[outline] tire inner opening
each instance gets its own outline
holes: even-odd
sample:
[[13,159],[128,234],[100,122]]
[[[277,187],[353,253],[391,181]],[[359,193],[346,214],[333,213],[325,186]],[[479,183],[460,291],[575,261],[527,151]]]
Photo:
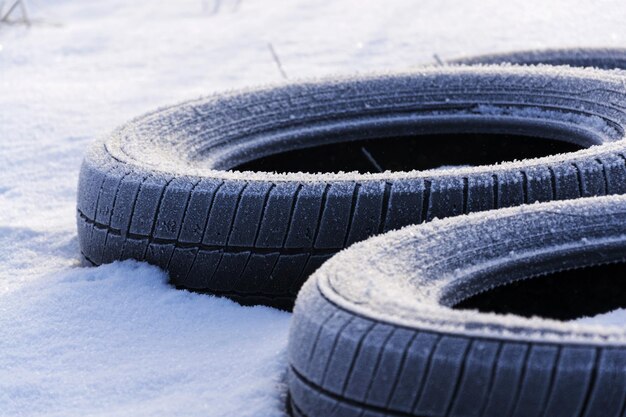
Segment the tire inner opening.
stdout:
[[559,140],[511,134],[477,133],[454,133],[366,139],[327,144],[277,153],[249,161],[232,168],[244,171],[326,173],[346,172],[373,173],[389,170],[394,171],[422,170],[451,167],[487,165],[501,162],[540,157],[580,150],[583,146]]
[[626,281],[622,278],[626,277],[626,263],[616,263],[563,271],[542,276],[513,282],[470,297],[455,305],[454,309],[467,309],[504,314],[508,313],[526,317],[536,316],[564,321],[606,313],[619,308],[626,308]]

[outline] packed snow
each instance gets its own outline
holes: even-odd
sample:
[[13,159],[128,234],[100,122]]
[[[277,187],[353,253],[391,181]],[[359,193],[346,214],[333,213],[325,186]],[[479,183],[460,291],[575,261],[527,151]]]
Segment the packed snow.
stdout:
[[[126,262],[95,268],[80,268],[75,226],[75,202],[78,168],[89,143],[125,121],[157,107],[219,91],[293,79],[360,72],[405,69],[465,55],[544,47],[619,46],[626,45],[626,9],[620,0],[585,2],[529,0],[510,4],[494,0],[467,2],[456,0],[339,1],[209,0],[159,1],[25,0],[32,26],[0,23],[0,280],[0,416],[162,415],[167,416],[283,416],[285,351],[289,314],[264,307],[242,307],[228,300],[176,290],[167,285],[165,273],[147,265]],[[596,320],[613,320],[613,314]]]

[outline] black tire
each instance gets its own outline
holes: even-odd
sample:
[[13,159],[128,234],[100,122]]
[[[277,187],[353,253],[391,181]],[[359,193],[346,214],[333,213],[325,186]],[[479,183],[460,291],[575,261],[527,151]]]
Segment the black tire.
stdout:
[[[289,308],[304,280],[334,253],[355,242],[406,225],[454,215],[528,203],[626,192],[625,150],[626,94],[619,76],[602,71],[558,68],[461,67],[423,70],[418,73],[366,77],[304,83],[206,98],[163,109],[134,120],[92,146],[82,166],[78,190],[77,219],[81,252],[94,265],[130,258],[147,261],[168,270],[172,282],[180,287],[230,296],[244,303],[262,303]],[[499,133],[536,136],[592,148],[524,161],[454,169],[367,174],[351,173],[303,174],[299,173],[239,172],[231,168],[273,153],[369,138],[456,132]],[[475,148],[465,144],[468,153]]]
[[573,67],[590,67],[608,70],[617,69],[626,69],[626,49],[622,48],[573,48],[569,49],[555,49],[533,50],[475,56],[448,61],[448,64],[476,65],[477,64],[504,64],[529,65],[565,65]]
[[289,390],[294,415],[310,417],[394,416],[575,417],[622,417],[626,399],[626,330],[620,326],[604,326],[458,310],[450,308],[466,297],[510,282],[557,271],[626,260],[626,195],[544,203],[452,218],[409,227],[358,243],[326,262],[305,284],[296,301],[289,338]]

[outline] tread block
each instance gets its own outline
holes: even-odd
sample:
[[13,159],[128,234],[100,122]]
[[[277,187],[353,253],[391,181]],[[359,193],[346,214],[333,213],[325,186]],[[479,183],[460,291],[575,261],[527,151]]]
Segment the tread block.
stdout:
[[525,170],[527,185],[527,202],[530,203],[551,201],[553,198],[553,194],[556,194],[556,180],[554,177],[554,185],[551,170],[546,166],[531,166]]
[[601,350],[599,361],[597,365],[595,381],[590,387],[591,391],[588,401],[586,405],[584,417],[616,417],[620,415],[622,404],[624,403],[626,392],[626,352],[622,349],[616,349],[606,348]]
[[524,204],[525,200],[524,193],[524,180],[520,172],[515,172],[505,171],[497,173],[497,182],[498,196],[497,200],[498,204],[498,208],[510,207]]
[[398,378],[395,389],[392,393],[389,405],[395,409],[407,413],[412,413],[414,404],[418,399],[419,392],[424,388],[428,370],[428,364],[435,348],[439,341],[439,336],[429,333],[419,333],[408,347],[404,363]]
[[607,155],[600,158],[599,159],[604,167],[607,185],[606,194],[626,194],[626,167],[625,160],[616,155]]
[[563,348],[557,368],[557,372],[552,385],[552,392],[543,415],[555,417],[562,417],[579,416],[585,401],[585,396],[590,383],[596,356],[595,348],[571,347]]
[[243,191],[235,218],[233,222],[232,230],[228,242],[228,246],[245,246],[250,247],[254,246],[257,233],[265,205],[266,196],[272,188],[271,183],[261,183],[253,182]]
[[247,264],[238,283],[238,290],[242,292],[255,293],[261,292],[279,256],[277,252],[273,253],[261,254],[252,253],[247,261]]
[[105,241],[107,240],[108,230],[94,226],[91,230],[90,243],[90,248],[92,249],[89,253],[89,259],[97,265],[101,265],[103,262],[103,253],[105,250]]
[[318,231],[314,244],[314,248],[332,248],[339,249],[343,248],[352,214],[353,200],[356,204],[360,185],[352,183],[340,183],[331,185],[327,193],[325,202],[322,213]]
[[184,215],[188,208],[191,196],[191,191],[196,183],[188,180],[183,177],[172,180],[163,194],[160,209],[158,213],[157,222],[154,228],[154,237],[161,239],[177,240],[181,230]]
[[79,177],[77,206],[78,210],[91,220],[95,219],[98,197],[101,192],[101,188],[105,180],[107,170],[101,167],[97,167],[90,163],[84,162],[81,166]]
[[324,323],[319,332],[316,343],[307,367],[304,371],[310,381],[319,385],[321,382],[328,362],[332,359],[332,355],[336,341],[341,331],[354,318],[350,314],[340,311],[335,314],[332,319]]
[[385,185],[381,183],[371,182],[366,182],[361,184],[357,197],[356,205],[354,211],[346,244],[348,246],[356,242],[363,240],[374,235],[378,232],[379,225],[381,221],[383,197]]
[[296,280],[300,276],[309,256],[308,254],[281,254],[278,258],[264,287],[263,293],[286,294],[295,279]]
[[217,191],[209,214],[204,233],[203,244],[211,246],[225,246],[231,231],[231,227],[237,210],[241,195],[244,189],[246,183],[242,182],[227,182]]
[[109,225],[110,223],[114,204],[119,188],[120,183],[127,173],[119,169],[114,169],[107,175],[103,184],[102,185],[102,191],[99,196],[95,219],[95,221],[103,225]]
[[250,252],[241,252],[231,253],[225,252],[222,255],[216,270],[209,284],[208,289],[227,292],[234,292],[237,288],[236,284],[242,273]]
[[552,167],[552,170],[554,174],[556,186],[556,200],[563,200],[580,197],[578,174],[574,166],[570,164],[559,164]]
[[184,284],[185,287],[201,289],[214,288],[212,285],[211,279],[215,272],[221,259],[222,252],[218,250],[212,251],[198,250],[193,261],[188,274],[188,278]]
[[361,347],[355,360],[350,378],[347,382],[347,386],[344,395],[348,398],[363,402],[370,391],[374,376],[380,365],[382,353],[386,346],[386,342],[393,332],[393,327],[382,324],[375,324],[362,341]]
[[124,246],[125,239],[121,236],[113,233],[109,233],[106,237],[106,244],[103,251],[101,260],[103,264],[110,263],[122,259],[122,253]]
[[491,174],[483,174],[481,175],[472,175],[467,178],[467,194],[466,209],[463,211],[468,213],[489,210],[494,208],[495,199],[494,190],[494,176]]
[[400,377],[400,373],[405,360],[406,353],[409,345],[416,336],[415,332],[400,328],[395,330],[393,334],[386,344],[382,352],[382,356],[379,367],[373,377],[371,388],[365,400],[370,404],[379,407],[386,407],[392,394],[397,381]]
[[197,244],[201,242],[207,223],[210,210],[215,202],[214,200],[216,192],[222,187],[223,182],[214,180],[202,180],[196,187],[191,194],[186,212],[182,221],[182,225],[180,235],[178,238],[180,242]]
[[364,339],[371,330],[374,324],[370,321],[356,316],[350,323],[339,332],[331,349],[329,360],[326,364],[322,374],[322,385],[324,389],[338,395],[343,395],[344,387],[347,383],[353,369],[355,361],[360,351]]
[[161,268],[166,268],[172,256],[175,247],[173,243],[164,244],[154,243],[150,243],[147,249],[145,259],[149,264],[155,265]]
[[458,378],[461,376],[462,368],[470,342],[468,338],[458,337],[443,336],[437,345],[433,353],[430,370],[426,377],[425,384],[418,402],[413,412],[420,415],[445,415],[455,393],[458,382]]
[[141,184],[134,207],[134,211],[131,216],[131,222],[129,232],[133,234],[149,237],[151,237],[152,231],[157,214],[160,208],[161,198],[167,185],[166,179],[155,177],[150,177]]
[[89,258],[92,251],[94,247],[91,243],[92,230],[94,227],[93,223],[88,222],[79,215],[77,217],[77,232],[79,245],[84,255]]
[[389,193],[387,207],[383,206],[383,212],[380,231],[386,231],[398,229],[407,225],[412,224],[420,223],[422,216],[422,210],[424,194],[424,185],[423,181],[395,181],[389,185]]
[[168,269],[170,280],[174,285],[182,285],[189,286],[189,288],[201,288],[196,280],[194,280],[195,276],[187,281],[184,279],[187,277],[193,262],[196,257],[196,253],[198,250],[194,248],[180,248],[176,247],[173,252]]
[[431,178],[430,198],[428,204],[428,209],[426,215],[426,220],[431,220],[435,218],[443,218],[458,215],[463,213],[464,201],[464,183],[463,179],[454,177],[448,178]]
[[278,183],[270,192],[266,205],[265,211],[261,220],[256,246],[262,248],[279,248],[283,246],[289,224],[289,219],[294,200],[299,192],[299,185],[290,183]]
[[482,406],[486,401],[492,377],[492,372],[495,365],[496,356],[500,347],[499,343],[487,341],[478,340],[473,343],[465,361],[464,370],[455,402],[452,405],[450,416],[462,416],[467,417],[480,415]]
[[535,416],[540,416],[545,406],[551,387],[551,381],[558,357],[559,353],[559,348],[554,346],[532,345],[525,367],[525,373],[524,378],[521,382],[521,388],[515,409],[514,408],[512,416],[518,417]]
[[499,417],[511,415],[516,390],[521,382],[527,354],[529,349],[528,345],[519,343],[504,343],[496,366],[494,379],[491,391],[484,412],[484,417]]
[[126,238],[123,245],[122,258],[129,259],[134,259],[140,261],[144,261],[144,255],[147,249],[148,245],[148,239],[142,239]]
[[576,163],[575,166],[579,169],[580,173],[582,193],[583,197],[604,195],[606,194],[605,181],[606,183],[604,170],[602,164],[597,160],[584,160],[586,161]]
[[324,300],[318,297],[298,299],[294,309],[304,313],[292,315],[292,324],[289,330],[288,356],[290,365],[307,378],[309,377],[306,371],[308,367],[308,362],[313,353],[318,340],[318,335],[326,322],[332,318],[336,312],[335,308],[330,308]]
[[294,248],[313,247],[314,239],[317,233],[318,221],[320,214],[322,202],[329,188],[323,184],[319,183],[313,183],[311,184],[304,184],[297,196],[291,217],[290,224],[287,233],[287,237],[285,243],[285,248]]
[[113,229],[120,231],[120,232],[124,238],[127,234],[129,229],[130,221],[141,183],[146,179],[132,172],[121,181],[111,216],[111,222],[110,224]]

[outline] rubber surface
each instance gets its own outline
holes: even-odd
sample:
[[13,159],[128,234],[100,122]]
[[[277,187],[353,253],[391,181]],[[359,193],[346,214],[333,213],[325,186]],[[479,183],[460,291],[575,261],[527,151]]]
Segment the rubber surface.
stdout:
[[618,417],[624,414],[626,403],[626,330],[621,326],[602,326],[451,309],[462,299],[510,282],[556,271],[626,260],[626,195],[545,203],[456,217],[406,228],[358,243],[325,263],[305,284],[296,301],[288,345],[290,399],[295,416],[320,417],[382,416],[587,417]]
[[546,65],[565,65],[573,67],[591,67],[608,70],[615,69],[626,69],[626,49],[622,48],[572,48],[568,49],[556,49],[530,50],[495,54],[491,54],[469,57],[448,61],[445,63],[452,64],[463,64],[467,65],[484,64],[504,64],[535,65],[545,64]]
[[[624,127],[626,122],[626,96],[623,77],[609,71],[562,68],[483,67],[427,68],[419,72],[317,81],[214,96],[163,109],[133,120],[93,145],[82,166],[78,190],[77,219],[80,248],[86,259],[96,265],[129,258],[148,261],[167,270],[173,283],[181,287],[231,296],[245,303],[261,303],[289,307],[305,279],[338,250],[376,234],[432,219],[528,203],[626,192]],[[407,172],[311,174],[295,173],[240,172],[229,169],[251,160],[277,152],[348,140],[455,132],[478,133],[510,133],[567,141],[591,149],[536,159],[486,166]]]

